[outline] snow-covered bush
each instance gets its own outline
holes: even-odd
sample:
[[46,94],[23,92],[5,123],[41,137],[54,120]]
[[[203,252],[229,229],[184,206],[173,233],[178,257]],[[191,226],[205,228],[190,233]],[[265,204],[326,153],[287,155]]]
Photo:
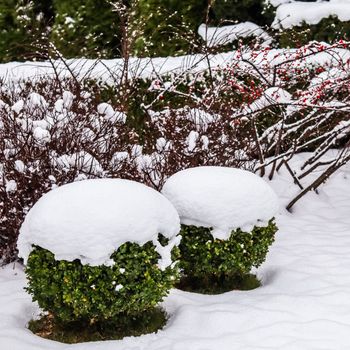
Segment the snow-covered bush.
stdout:
[[[331,45],[315,42],[296,49],[278,49],[241,46],[222,61],[222,57],[215,56],[215,68],[201,70],[206,57],[191,56],[191,62],[167,75],[156,74],[157,67],[165,65],[159,59],[138,61],[147,78],[139,76],[132,70],[120,76],[115,72],[114,83],[99,83],[91,77],[111,75],[111,71],[88,69],[82,71],[67,61],[55,70],[65,77],[68,67],[74,78],[66,81],[46,76],[32,82],[20,81],[10,86],[5,82],[1,83],[0,98],[0,259],[6,262],[16,257],[15,245],[19,228],[26,213],[40,196],[56,186],[87,178],[119,177],[136,180],[160,190],[167,178],[176,172],[186,168],[205,165],[237,167],[258,172],[263,176],[268,170],[270,179],[282,166],[286,166],[302,192],[317,188],[332,173],[350,159],[345,147],[350,139],[349,109],[350,63],[349,43],[341,40]],[[300,169],[290,169],[289,160],[299,151],[313,151]],[[309,183],[307,175],[320,165],[329,165],[316,183]],[[330,147],[340,147],[341,153],[332,160],[323,157]],[[117,71],[124,71],[120,61],[115,61]],[[147,70],[154,71],[155,78]],[[88,60],[83,65],[92,65]]]
[[137,137],[125,123],[126,116],[115,105],[111,106],[103,105],[97,94],[94,95],[71,81],[64,82],[53,79],[44,79],[34,83],[19,83],[15,87],[3,84],[0,94],[0,259],[13,259],[15,252],[15,246],[19,228],[26,213],[42,195],[57,186],[85,178],[120,177],[138,179],[136,165],[128,161],[131,157],[131,145]]
[[177,269],[171,258],[171,253],[179,241],[178,233],[180,228],[178,214],[169,201],[158,192],[142,184],[128,180],[112,179],[99,179],[82,181],[62,186],[49,192],[40,199],[29,212],[22,226],[18,242],[19,255],[24,259],[28,281],[28,291],[43,310],[50,312],[60,322],[80,321],[89,324],[122,318],[129,319],[155,307],[168,292],[177,278]]
[[[16,244],[19,228],[27,212],[43,194],[56,187],[75,181],[92,178],[109,178],[116,177],[140,181],[157,189],[161,188],[166,178],[175,172],[190,166],[206,165],[247,166],[251,168],[251,162],[243,161],[246,141],[239,142],[240,138],[233,128],[229,127],[229,121],[211,115],[202,110],[188,107],[176,109],[167,108],[168,101],[157,107],[161,112],[156,112],[149,108],[146,113],[139,106],[134,109],[134,105],[144,103],[142,96],[152,100],[158,92],[147,91],[150,82],[143,82],[144,89],[133,85],[130,89],[136,89],[135,94],[129,98],[135,102],[126,103],[126,95],[122,96],[121,101],[111,98],[117,96],[115,88],[98,85],[92,81],[77,83],[71,80],[50,79],[46,77],[33,82],[19,82],[15,85],[1,84],[0,94],[0,261],[7,262],[16,257]],[[178,106],[187,101],[177,100]],[[127,104],[125,111],[123,103]]]
[[191,278],[205,284],[225,284],[227,280],[249,273],[252,267],[258,267],[265,259],[269,246],[274,242],[274,235],[277,230],[273,217],[277,209],[277,197],[264,180],[249,172],[237,169],[221,167],[198,167],[181,171],[168,179],[163,188],[163,193],[174,205],[178,211],[182,224],[180,250],[180,264],[184,277]]
[[262,227],[254,226],[252,230],[246,232],[239,229],[233,230],[227,239],[219,239],[214,237],[211,228],[201,226],[187,225],[182,225],[181,234],[182,239],[179,246],[180,252],[180,261],[179,266],[182,270],[184,275],[193,280],[200,285],[201,282],[207,285],[224,284],[231,280],[242,278],[251,271],[252,267],[258,267],[264,262],[270,246],[274,241],[274,235],[277,230],[274,220],[270,220],[267,226]]

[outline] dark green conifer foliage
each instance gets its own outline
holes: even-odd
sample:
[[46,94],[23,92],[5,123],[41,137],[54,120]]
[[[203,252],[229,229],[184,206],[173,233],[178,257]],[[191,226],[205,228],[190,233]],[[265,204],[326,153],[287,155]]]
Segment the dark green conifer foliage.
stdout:
[[215,0],[212,5],[211,12],[210,10],[212,23],[217,25],[222,23],[224,21],[234,21],[241,22],[250,21],[255,23],[259,25],[267,25],[272,23],[273,19],[273,12],[271,8],[266,6],[266,0]]
[[193,51],[196,46],[196,32],[198,27],[205,19],[207,4],[207,0],[137,0],[133,26],[139,26],[141,22],[143,26],[143,32],[135,42],[134,53],[140,56],[157,56],[180,55]]
[[331,17],[324,18],[316,24],[311,25],[304,22],[301,25],[286,29],[280,32],[278,40],[281,47],[292,47],[306,45],[308,42],[313,40],[326,42],[331,43],[337,40],[341,39],[350,40],[350,21],[340,21],[336,16],[329,16]]
[[29,59],[42,58],[42,47],[47,43],[48,37],[48,33],[53,17],[52,0],[47,1],[37,0],[32,1],[28,0],[0,0],[0,62],[6,62],[16,60],[24,60]]
[[67,58],[75,57],[104,58],[111,58],[119,56],[120,44],[120,21],[117,13],[113,11],[113,5],[106,0],[90,0],[82,1],[60,0],[54,0],[54,8],[56,13],[56,17],[54,25],[52,29],[51,39],[61,54]]

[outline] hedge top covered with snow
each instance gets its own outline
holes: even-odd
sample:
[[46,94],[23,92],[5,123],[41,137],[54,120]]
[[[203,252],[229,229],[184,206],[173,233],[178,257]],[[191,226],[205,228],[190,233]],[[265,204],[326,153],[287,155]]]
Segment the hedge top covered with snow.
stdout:
[[162,192],[174,205],[178,211],[182,224],[209,227],[213,228],[212,234],[215,238],[226,239],[230,236],[232,230],[239,228],[248,233],[254,225],[261,226],[267,225],[267,221],[275,215],[278,208],[277,196],[267,183],[258,176],[250,172],[238,169],[223,167],[205,166],[183,170],[170,177],[165,184]]
[[329,1],[317,1],[311,2],[291,1],[287,3],[280,4],[276,11],[276,17],[271,27],[278,28],[289,28],[295,26],[302,25],[303,22],[312,25],[319,23],[324,18],[331,16],[337,17],[341,21],[350,21],[350,0],[331,0]]
[[[28,213],[21,228],[18,243],[19,256],[26,262],[34,244],[55,253],[55,259],[72,261],[79,258],[83,264],[98,265],[108,265],[112,263],[110,256],[119,246],[128,241],[137,243],[141,245],[152,240],[162,258],[159,263],[162,269],[171,264],[170,252],[173,246],[179,242],[176,236],[180,228],[180,222],[178,214],[172,204],[158,192],[142,184],[133,181],[118,179],[96,179],[71,183],[54,189],[43,196],[39,200]],[[159,232],[171,240],[166,247],[162,247],[157,240]]]

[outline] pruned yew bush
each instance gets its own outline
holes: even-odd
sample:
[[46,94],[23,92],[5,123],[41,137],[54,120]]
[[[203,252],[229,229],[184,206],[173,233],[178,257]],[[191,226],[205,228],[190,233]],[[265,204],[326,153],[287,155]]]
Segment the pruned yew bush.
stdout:
[[[23,258],[28,282],[27,290],[32,297],[46,313],[38,322],[33,321],[29,326],[32,331],[42,328],[37,334],[43,337],[68,342],[77,342],[100,339],[90,337],[89,333],[97,332],[103,335],[103,339],[116,339],[131,335],[138,335],[156,331],[164,326],[167,319],[165,312],[160,310],[157,305],[166,295],[177,279],[178,272],[175,259],[172,259],[171,253],[175,254],[179,240],[177,236],[180,229],[179,218],[175,209],[168,200],[155,190],[134,181],[119,179],[96,179],[76,182],[59,187],[42,196],[30,211],[21,227],[20,234],[17,244],[19,255]],[[87,329],[91,330],[83,338],[78,335]]]
[[[271,219],[266,227],[262,227],[254,226],[251,232],[244,232],[239,228],[233,231],[227,240],[218,239],[213,237],[211,233],[212,229],[205,227],[198,227],[191,225],[182,225],[181,234],[181,242],[179,246],[180,256],[180,261],[179,265],[185,278],[179,286],[185,289],[198,289],[203,291],[212,292],[216,290],[222,291],[229,290],[233,287],[240,288],[240,284],[245,277],[250,271],[252,267],[258,267],[264,262],[270,246],[274,241],[274,236],[277,231],[277,227],[273,218]],[[245,289],[244,280],[242,289]]]
[[65,324],[76,321],[88,324],[107,321],[132,319],[146,311],[154,309],[168,292],[176,280],[178,272],[176,266],[170,266],[162,270],[157,266],[159,256],[153,243],[149,242],[141,246],[135,243],[127,242],[121,246],[112,254],[111,258],[114,262],[113,266],[102,265],[98,266],[83,265],[79,260],[70,261],[62,260],[55,260],[54,254],[47,250],[36,246],[29,256],[26,268],[26,273],[28,280],[27,290],[42,309],[54,315],[57,321]]
[[[165,182],[162,192],[172,203],[178,211],[182,225],[180,232],[181,240],[179,246],[179,266],[181,270],[181,280],[178,287],[182,289],[214,294],[234,289],[253,289],[243,284],[252,268],[260,266],[265,260],[269,247],[273,242],[277,227],[273,219],[279,207],[277,196],[269,185],[259,177],[251,172],[229,167],[203,166],[185,169],[174,174]],[[260,283],[255,278],[255,288]]]

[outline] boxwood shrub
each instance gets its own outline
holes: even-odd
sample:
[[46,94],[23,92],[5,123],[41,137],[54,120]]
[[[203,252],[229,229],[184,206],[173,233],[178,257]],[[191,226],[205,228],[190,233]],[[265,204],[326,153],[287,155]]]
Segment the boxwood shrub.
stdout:
[[250,272],[251,268],[260,266],[265,260],[269,247],[273,242],[277,227],[273,219],[271,219],[266,227],[254,227],[251,232],[244,232],[240,229],[234,230],[226,241],[212,237],[211,228],[182,225],[180,233],[182,237],[179,247],[180,260],[179,266],[182,271],[183,278],[191,280],[193,284],[201,284],[204,289],[208,286],[213,286],[215,283],[219,289],[228,281],[242,278]]
[[153,243],[149,242],[141,246],[135,243],[127,242],[121,246],[112,254],[111,259],[115,262],[110,266],[96,266],[84,265],[78,260],[71,261],[55,260],[53,253],[40,247],[36,246],[29,256],[26,269],[28,284],[27,290],[42,309],[52,314],[59,323],[67,323],[77,321],[88,324],[122,318],[130,319],[156,307],[176,281],[178,274],[177,266],[170,266],[163,270],[158,267],[157,263],[160,256],[157,252]]

